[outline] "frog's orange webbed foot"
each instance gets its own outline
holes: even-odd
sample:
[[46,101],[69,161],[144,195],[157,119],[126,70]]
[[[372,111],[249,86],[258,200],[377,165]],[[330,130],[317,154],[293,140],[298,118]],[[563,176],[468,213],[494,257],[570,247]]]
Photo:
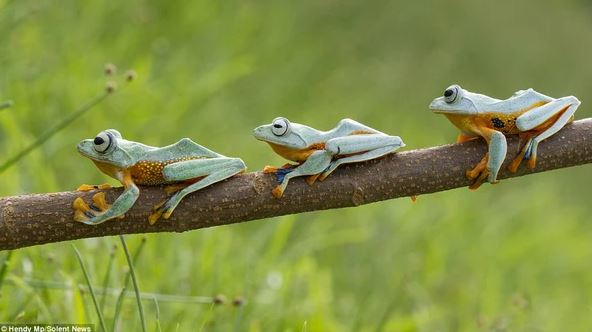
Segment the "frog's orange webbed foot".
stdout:
[[74,220],[78,222],[83,222],[95,216],[93,214],[91,209],[87,203],[80,197],[77,197],[73,202],[72,207],[74,210]]
[[[93,202],[89,205],[80,197],[76,198],[73,203],[74,215],[74,220],[80,222],[84,222],[92,218],[102,214],[111,208],[111,205],[107,203],[105,193],[103,192],[99,192],[92,197]],[[124,215],[116,217],[120,219],[124,218]]]
[[149,224],[152,225],[156,223],[160,219],[169,219],[174,209],[171,204],[171,198],[170,196],[153,207],[152,212],[148,218]]
[[467,171],[466,173],[466,177],[471,180],[474,180],[478,178],[483,171],[487,171],[487,164],[489,156],[487,152],[485,155],[479,163],[472,169]]
[[85,191],[100,190],[109,189],[113,187],[110,184],[106,183],[98,185],[93,185],[83,184],[79,186],[76,190],[77,191]]
[[489,158],[489,154],[487,152],[482,159],[473,169],[466,172],[466,176],[469,180],[473,180],[473,183],[469,187],[469,189],[474,190],[478,189],[488,177],[489,173],[487,169],[487,163]]

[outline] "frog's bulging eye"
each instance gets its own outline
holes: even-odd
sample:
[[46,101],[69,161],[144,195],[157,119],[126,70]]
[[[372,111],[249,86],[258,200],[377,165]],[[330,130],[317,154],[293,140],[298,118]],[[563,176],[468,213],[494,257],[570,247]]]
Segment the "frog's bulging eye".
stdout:
[[105,153],[111,146],[112,145],[113,139],[110,134],[109,134],[105,132],[101,132],[93,139],[94,147],[95,151],[96,151],[100,153]]
[[457,85],[452,85],[445,90],[443,95],[444,97],[444,101],[449,104],[453,103],[458,100],[462,97],[462,89]]
[[272,127],[271,129],[274,135],[278,136],[282,136],[288,133],[290,128],[290,122],[285,118],[277,118],[272,121]]

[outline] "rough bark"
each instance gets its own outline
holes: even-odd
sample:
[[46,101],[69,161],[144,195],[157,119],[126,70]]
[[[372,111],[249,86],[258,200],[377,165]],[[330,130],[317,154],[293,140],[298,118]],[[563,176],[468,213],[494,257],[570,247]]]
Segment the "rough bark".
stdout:
[[[89,226],[73,221],[71,203],[77,196],[84,196],[88,202],[94,193],[67,192],[25,195],[0,199],[0,250],[19,248],[53,242],[118,234],[165,232],[179,232],[309,211],[349,207],[406,196],[420,195],[468,186],[471,182],[465,178],[465,171],[471,168],[482,158],[487,148],[482,140],[396,153],[373,161],[342,166],[323,182],[308,186],[302,177],[291,181],[282,199],[275,199],[270,192],[276,184],[274,175],[255,172],[240,175],[190,195],[182,201],[169,220],[161,220],[154,225],[148,225],[147,218],[153,205],[164,199],[165,195],[161,187],[142,187],[140,198],[124,219],[109,221],[97,226]],[[518,151],[517,137],[508,138],[508,157],[499,175],[500,179],[584,164],[592,162],[592,118],[569,124],[561,131],[540,144],[537,168],[531,171],[522,165],[516,174],[510,174],[505,168]],[[121,188],[106,190],[108,201],[113,201],[121,192]]]

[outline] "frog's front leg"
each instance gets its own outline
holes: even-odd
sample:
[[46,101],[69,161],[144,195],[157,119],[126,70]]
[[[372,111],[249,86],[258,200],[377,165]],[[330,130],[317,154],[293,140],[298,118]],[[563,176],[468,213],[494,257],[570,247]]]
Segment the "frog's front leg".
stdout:
[[[490,183],[496,183],[498,173],[504,161],[507,151],[507,144],[505,136],[500,132],[485,127],[478,129],[488,144],[488,152],[480,163],[472,170],[467,173],[467,177],[472,180],[475,180],[469,188],[474,190],[478,188],[487,178]],[[486,165],[485,169],[482,165]]]
[[201,178],[196,182],[178,191],[166,200],[155,206],[152,213],[149,217],[149,223],[154,224],[161,216],[167,220],[181,200],[188,194],[225,179],[244,171],[246,167],[242,159],[236,158],[221,157],[217,158],[197,159],[174,163],[166,166],[163,170],[163,174],[166,181],[173,182],[178,182],[197,178]]
[[521,132],[534,131],[534,136],[531,137],[524,148],[512,163],[509,168],[512,173],[516,171],[522,159],[528,160],[528,167],[532,169],[536,166],[536,160],[538,143],[551,136],[560,130],[572,119],[573,115],[581,103],[575,96],[570,96],[557,99],[527,112],[518,117],[516,121],[516,125]]
[[326,170],[320,175],[319,180],[322,181],[336,169],[340,164],[360,162],[377,158],[393,152],[399,148],[405,146],[401,138],[397,136],[379,135],[352,135],[329,140],[325,145],[325,150],[334,155],[346,155],[346,157],[340,158],[332,162]]
[[136,185],[132,182],[130,174],[126,174],[122,182],[124,186],[124,191],[115,201],[110,207],[104,199],[104,193],[97,193],[93,198],[94,205],[88,206],[81,197],[76,198],[73,203],[74,213],[74,218],[76,221],[91,225],[99,224],[114,218],[122,216],[133,206],[139,195],[139,190]]
[[301,176],[310,175],[314,175],[318,174],[322,172],[330,165],[332,158],[332,154],[324,150],[318,150],[311,154],[306,160],[306,161],[292,171],[286,174],[283,179],[281,183],[272,190],[272,195],[277,198],[281,198],[291,178]]

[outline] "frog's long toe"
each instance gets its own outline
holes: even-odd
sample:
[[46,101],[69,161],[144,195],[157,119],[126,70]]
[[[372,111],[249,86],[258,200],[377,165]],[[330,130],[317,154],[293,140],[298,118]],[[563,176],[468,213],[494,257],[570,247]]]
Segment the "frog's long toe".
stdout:
[[[99,192],[92,197],[92,203],[88,204],[80,197],[76,198],[73,202],[72,206],[74,210],[74,220],[80,222],[91,225],[96,223],[97,217],[102,215],[111,208],[111,205],[107,203],[105,193],[103,192]],[[124,215],[116,217],[120,219],[124,217]]]
[[532,170],[536,167],[537,153],[537,149],[538,145],[537,141],[534,139],[529,142],[528,147],[524,155],[524,159],[528,160],[527,165],[528,168]]
[[170,208],[166,210],[165,210],[162,215],[161,217],[166,220],[167,219],[169,219],[172,214],[174,210],[175,209]]
[[482,159],[473,169],[469,170],[465,173],[466,177],[470,180],[474,180],[480,177],[483,172],[487,172],[487,164],[489,159],[489,155],[487,152],[484,157]]
[[524,156],[523,153],[520,153],[519,155],[515,157],[508,167],[508,169],[511,173],[515,173],[519,167],[522,161]]
[[266,174],[275,173],[276,173],[279,168],[273,166],[267,165],[262,169],[262,173]]
[[148,219],[150,225],[152,225],[156,223],[160,218],[162,216],[166,209],[166,204],[169,200],[164,200],[158,204],[153,207],[152,212],[149,216]]
[[487,169],[484,169],[469,187],[470,190],[475,190],[479,188],[487,179],[489,175],[489,173]]
[[534,156],[531,156],[527,163],[527,167],[531,170],[533,170],[536,166],[536,162],[537,158],[535,154]]
[[90,208],[98,212],[103,212],[107,210],[111,207],[111,205],[107,203],[105,193],[103,192],[99,192],[92,197],[93,202],[94,203],[90,205]]
[[77,197],[73,202],[72,207],[74,210],[74,220],[80,222],[84,222],[93,217],[94,215],[91,210],[87,203],[80,197]]
[[110,184],[106,183],[98,185],[93,185],[83,184],[79,186],[76,190],[77,191],[85,191],[100,190],[109,189],[113,187]]
[[[94,215],[96,216],[104,213],[110,209],[112,204],[108,204],[106,200],[106,195],[104,192],[100,192],[94,195],[93,195],[92,199],[93,203],[88,206],[94,211]],[[121,215],[116,217],[118,219],[122,219],[125,217],[125,213]]]
[[322,181],[320,177],[321,173],[313,175],[307,177],[306,180],[307,184],[312,186],[318,178],[319,181]]
[[281,198],[283,195],[284,190],[283,189],[280,184],[272,190],[272,195],[276,198]]

